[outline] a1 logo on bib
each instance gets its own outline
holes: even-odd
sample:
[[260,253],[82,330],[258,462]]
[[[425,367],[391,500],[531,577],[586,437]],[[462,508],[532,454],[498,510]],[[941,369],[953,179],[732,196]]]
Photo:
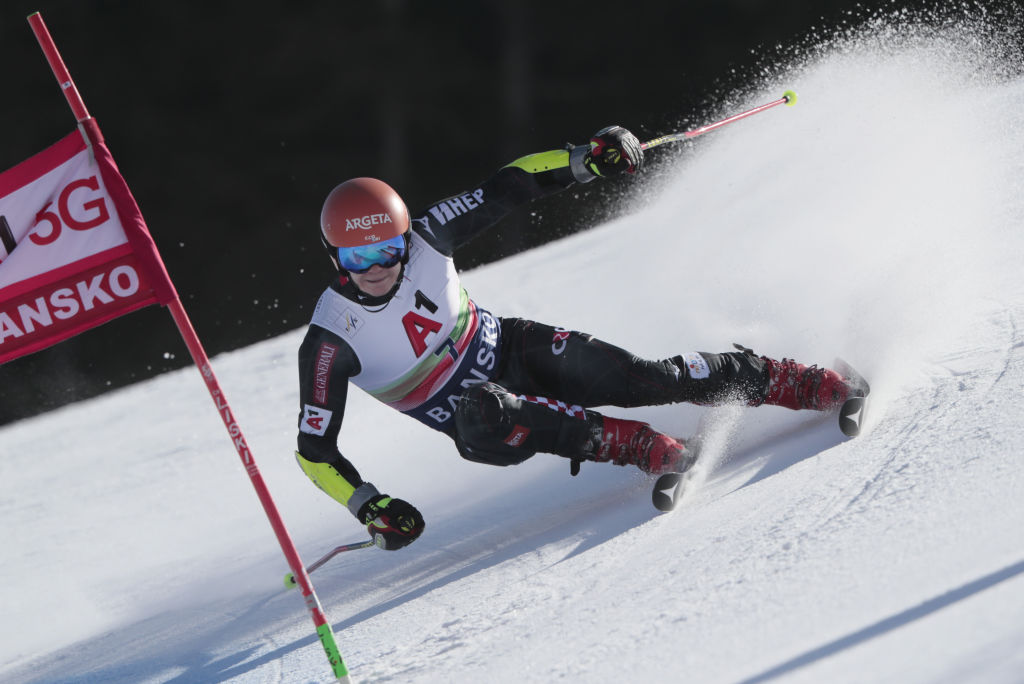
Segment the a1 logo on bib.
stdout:
[[318,436],[323,436],[330,422],[333,412],[327,409],[307,404],[305,404],[300,427],[301,432]]

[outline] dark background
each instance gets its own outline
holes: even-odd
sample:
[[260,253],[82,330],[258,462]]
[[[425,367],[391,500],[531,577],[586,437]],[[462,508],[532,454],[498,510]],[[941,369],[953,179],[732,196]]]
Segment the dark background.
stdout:
[[[412,211],[468,187],[520,155],[584,141],[605,124],[625,124],[643,139],[704,123],[717,99],[757,79],[760,67],[831,33],[833,27],[855,25],[873,12],[932,3],[829,0],[719,0],[662,2],[549,0],[261,2],[5,1],[0,10],[0,168],[9,168],[68,134],[76,124],[24,17],[39,10],[144,214],[192,321],[211,356],[303,326],[333,270],[318,244],[320,204],[331,187],[352,176],[380,176],[399,190]],[[190,359],[167,312],[153,306],[36,354],[0,366],[0,424],[190,363]],[[460,268],[471,267],[580,230],[615,213],[616,187],[596,183],[530,206],[456,254]]]

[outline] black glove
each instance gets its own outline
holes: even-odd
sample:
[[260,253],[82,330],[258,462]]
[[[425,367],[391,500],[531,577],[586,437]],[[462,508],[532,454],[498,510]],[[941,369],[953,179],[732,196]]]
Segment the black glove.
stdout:
[[360,508],[356,516],[367,528],[376,545],[384,550],[395,550],[405,547],[419,537],[425,526],[422,516],[416,508],[404,500],[392,498],[386,495],[379,495],[367,501]]
[[620,174],[624,171],[634,173],[643,167],[644,155],[640,142],[633,133],[620,126],[609,126],[596,133],[590,140],[591,147],[588,168],[597,176],[612,176]]

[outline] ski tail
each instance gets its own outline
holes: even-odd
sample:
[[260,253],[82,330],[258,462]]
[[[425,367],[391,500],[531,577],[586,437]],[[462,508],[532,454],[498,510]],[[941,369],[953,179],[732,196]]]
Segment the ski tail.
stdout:
[[684,473],[670,472],[659,476],[652,491],[652,502],[656,509],[663,512],[669,512],[675,508],[685,489],[686,478]]
[[867,403],[867,398],[870,393],[870,385],[862,375],[843,359],[837,358],[833,366],[835,370],[847,379],[852,388],[849,396],[839,409],[838,419],[840,430],[848,437],[855,437],[860,434],[864,419]]
[[700,458],[702,447],[702,441],[698,435],[687,439],[676,439],[686,445],[687,452],[691,452],[691,457],[685,460],[685,467],[677,472],[670,472],[662,474],[658,477],[652,490],[652,503],[659,511],[668,512],[675,508],[685,492],[687,483],[692,479],[694,466]]

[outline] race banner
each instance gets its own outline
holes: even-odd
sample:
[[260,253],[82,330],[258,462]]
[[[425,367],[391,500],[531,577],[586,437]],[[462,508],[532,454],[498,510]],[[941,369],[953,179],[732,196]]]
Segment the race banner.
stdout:
[[149,304],[168,304],[177,296],[135,203],[109,152],[93,119],[88,120],[72,133],[37,155],[0,174],[0,363],[39,350]]

